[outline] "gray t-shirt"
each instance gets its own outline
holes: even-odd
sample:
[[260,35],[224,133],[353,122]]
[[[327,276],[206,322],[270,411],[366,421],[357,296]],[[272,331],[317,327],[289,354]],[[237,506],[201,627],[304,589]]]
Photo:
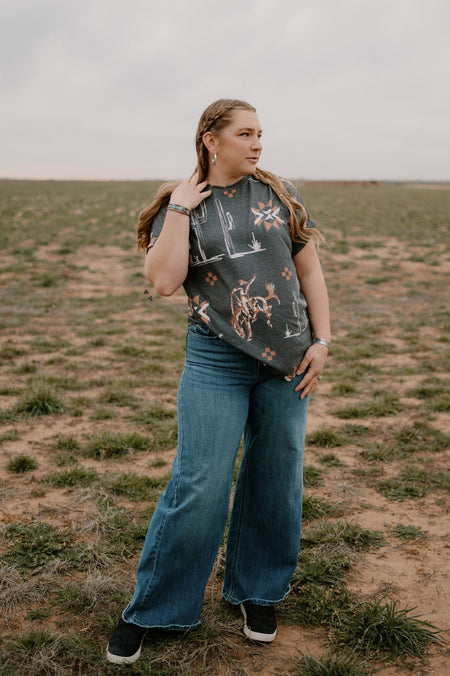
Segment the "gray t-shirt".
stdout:
[[[301,291],[294,263],[292,259],[306,244],[292,241],[288,223],[289,211],[272,188],[249,175],[227,188],[213,186],[211,195],[190,213],[190,253],[188,273],[184,285],[188,300],[188,322],[205,325],[219,337],[254,358],[266,364],[278,375],[290,381],[305,351],[312,343],[312,335],[305,297]],[[156,216],[152,224],[151,245],[155,242],[162,229],[167,209],[163,208]],[[286,188],[303,203],[293,184],[285,181]],[[314,227],[314,223],[308,216],[307,227]]]

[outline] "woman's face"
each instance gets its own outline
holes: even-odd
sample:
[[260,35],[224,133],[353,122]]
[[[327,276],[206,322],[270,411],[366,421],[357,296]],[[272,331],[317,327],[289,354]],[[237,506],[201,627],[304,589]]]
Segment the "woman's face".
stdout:
[[254,173],[262,151],[261,137],[262,133],[256,113],[246,110],[237,109],[232,112],[232,122],[215,137],[215,149],[217,153],[217,169],[232,178],[238,179],[245,175]]

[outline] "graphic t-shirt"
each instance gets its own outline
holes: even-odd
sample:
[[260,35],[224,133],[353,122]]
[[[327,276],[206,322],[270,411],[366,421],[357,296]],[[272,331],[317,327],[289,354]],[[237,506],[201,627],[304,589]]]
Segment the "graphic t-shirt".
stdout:
[[[289,211],[271,187],[250,176],[246,176],[228,188],[212,186],[212,193],[190,214],[190,254],[188,272],[184,285],[188,300],[188,322],[206,325],[216,335],[245,353],[266,364],[280,376],[290,380],[305,351],[312,344],[312,335],[305,297],[301,290],[292,258],[306,245],[292,241],[288,223]],[[167,209],[163,208],[155,217],[152,228],[151,245],[156,241],[162,229]],[[287,189],[304,203],[292,183],[285,182]],[[308,216],[307,227],[314,227],[314,223]]]

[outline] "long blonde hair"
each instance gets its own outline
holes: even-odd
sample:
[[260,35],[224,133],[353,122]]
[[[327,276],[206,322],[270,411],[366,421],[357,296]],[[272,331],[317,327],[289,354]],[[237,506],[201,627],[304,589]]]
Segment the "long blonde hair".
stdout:
[[[196,170],[199,176],[199,182],[206,180],[209,170],[209,153],[203,142],[203,135],[209,131],[218,136],[232,121],[232,112],[237,109],[256,112],[255,108],[245,101],[230,99],[219,99],[206,108],[199,120],[195,141],[197,156],[197,163]],[[289,211],[289,227],[293,240],[303,242],[309,239],[311,232],[306,226],[307,215],[305,207],[290,193],[282,180],[273,173],[256,168],[254,175],[256,179],[270,186],[277,194]],[[140,214],[137,226],[137,242],[138,250],[145,250],[150,241],[153,220],[160,209],[168,204],[172,193],[179,183],[165,183],[160,186],[154,199]]]

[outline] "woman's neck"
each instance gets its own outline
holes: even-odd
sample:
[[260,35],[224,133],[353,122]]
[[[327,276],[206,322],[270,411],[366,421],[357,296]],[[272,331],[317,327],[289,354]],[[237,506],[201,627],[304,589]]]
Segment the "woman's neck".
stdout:
[[211,166],[208,173],[207,180],[209,185],[213,186],[222,187],[226,187],[232,185],[236,183],[243,178],[243,175],[231,175],[217,167]]

